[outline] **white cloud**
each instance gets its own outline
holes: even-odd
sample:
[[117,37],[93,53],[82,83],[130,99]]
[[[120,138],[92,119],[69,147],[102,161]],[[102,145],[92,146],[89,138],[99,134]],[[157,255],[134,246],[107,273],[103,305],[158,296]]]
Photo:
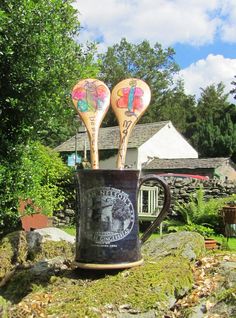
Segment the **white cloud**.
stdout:
[[[80,12],[79,20],[84,28],[79,37],[79,41],[83,43],[87,41],[100,40],[99,52],[105,51],[107,46],[120,42],[121,38],[124,37],[131,43],[136,43],[146,39],[152,44],[158,42],[164,46],[172,46],[178,43],[198,46],[208,45],[216,41],[220,40],[224,42],[236,43],[236,0],[98,0],[76,0],[75,4]],[[218,84],[221,80],[226,86],[226,92],[232,88],[230,84],[236,74],[236,59],[229,59],[225,58],[221,55],[214,55],[210,54],[207,58],[196,62],[180,72],[185,80],[186,92],[199,96],[200,92],[200,87],[205,87],[211,84]]]
[[85,29],[83,36],[83,40],[87,39],[89,40],[102,38],[105,45],[111,45],[120,41],[121,37],[126,37],[129,42],[136,42],[145,39],[149,40],[151,43],[158,42],[165,46],[177,43],[187,43],[193,45],[201,45],[213,42],[217,33],[221,34],[225,41],[235,41],[236,34],[235,30],[236,22],[236,0],[132,0],[76,0],[76,6],[80,12],[79,19],[82,25]]
[[[236,59],[225,58],[221,55],[217,55],[209,54],[206,59],[202,59],[192,64],[188,67],[180,71],[180,75],[184,80],[186,93],[196,95],[197,99],[199,97],[201,92],[200,88],[205,88],[212,84],[217,84],[223,82],[225,86],[225,92],[228,93],[232,88],[231,82],[233,81],[236,74]],[[229,100],[233,101],[232,96]]]
[[236,42],[236,1],[234,0],[228,0],[224,2],[222,8],[222,16],[226,17],[225,18],[225,20],[221,28],[221,33],[222,39],[226,42]]

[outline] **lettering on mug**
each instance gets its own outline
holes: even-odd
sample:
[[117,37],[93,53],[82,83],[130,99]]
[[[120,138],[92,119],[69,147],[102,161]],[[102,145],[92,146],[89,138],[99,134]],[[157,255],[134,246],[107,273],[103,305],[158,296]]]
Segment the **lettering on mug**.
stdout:
[[86,208],[84,216],[85,220],[85,230],[89,238],[94,244],[105,245],[121,240],[128,235],[133,230],[135,215],[133,205],[128,194],[121,190],[111,187],[100,187],[91,189],[86,192],[85,199]]

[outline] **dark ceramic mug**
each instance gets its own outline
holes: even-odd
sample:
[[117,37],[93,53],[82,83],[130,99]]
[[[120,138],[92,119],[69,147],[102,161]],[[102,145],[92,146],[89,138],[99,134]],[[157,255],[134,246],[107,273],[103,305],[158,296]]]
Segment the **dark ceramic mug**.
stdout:
[[[79,209],[77,226],[76,245],[76,252],[75,265],[81,268],[96,269],[108,269],[127,268],[139,265],[143,263],[140,248],[142,243],[146,241],[153,232],[166,216],[170,206],[170,190],[166,183],[160,178],[155,175],[148,175],[140,177],[140,170],[102,170],[80,170],[77,172]],[[152,180],[161,185],[164,190],[164,203],[161,211],[155,220],[142,236],[139,240],[139,226],[137,208],[137,200],[138,192],[142,184],[150,180]]]

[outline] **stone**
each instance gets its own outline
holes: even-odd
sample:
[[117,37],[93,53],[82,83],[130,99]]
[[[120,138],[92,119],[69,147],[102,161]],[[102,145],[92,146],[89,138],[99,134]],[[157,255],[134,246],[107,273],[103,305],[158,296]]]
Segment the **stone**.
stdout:
[[0,297],[0,317],[5,318],[9,317],[8,316],[9,308],[11,303],[6,300],[1,296]]
[[70,223],[70,217],[66,216],[65,219],[65,223],[68,224]]
[[[204,240],[199,234],[190,232],[180,232],[166,235],[161,238],[148,241],[143,245],[144,265],[139,267],[113,273],[89,272],[80,269],[72,270],[65,251],[65,246],[69,247],[75,245],[63,240],[51,241],[49,237],[40,245],[41,250],[46,243],[50,254],[55,244],[65,243],[56,252],[58,256],[47,254],[45,259],[35,260],[30,263],[30,267],[19,267],[12,278],[0,290],[2,297],[0,301],[0,314],[3,306],[7,312],[6,300],[12,301],[11,307],[15,310],[10,317],[19,312],[23,306],[28,309],[27,316],[33,316],[34,312],[33,303],[38,302],[43,317],[60,317],[61,315],[71,317],[94,317],[139,318],[172,317],[169,313],[176,300],[190,291],[193,285],[192,266],[192,261],[199,257],[204,250]],[[210,310],[206,305],[206,299],[202,298],[199,304],[192,308],[192,313],[187,317],[192,318],[211,317],[218,314],[222,317],[235,317],[235,298],[236,264],[232,257],[225,258],[216,266],[208,270],[214,270],[221,275],[226,276],[226,280],[219,281],[222,288],[217,297],[212,299],[211,303],[215,304]],[[26,258],[24,252],[18,260]],[[14,235],[19,238],[19,233]],[[57,300],[63,298],[63,302]],[[21,247],[22,252],[26,250]],[[11,255],[15,254],[14,249]],[[24,231],[21,235],[25,236]]]
[[27,233],[28,251],[28,258],[31,260],[38,261],[53,258],[58,256],[62,256],[66,259],[71,259],[74,257],[75,243],[75,237],[57,228],[52,227],[48,228],[38,229]]
[[[29,306],[29,317],[33,312],[32,304],[34,297],[43,302],[46,295],[56,295],[65,302],[58,302],[53,296],[50,301],[41,307],[45,316],[53,315],[58,318],[62,314],[69,317],[72,311],[79,314],[71,317],[83,317],[87,316],[102,317],[101,312],[108,318],[110,314],[120,318],[127,317],[147,318],[162,317],[167,310],[172,307],[176,300],[186,294],[193,287],[193,276],[192,269],[189,259],[194,259],[200,252],[201,235],[194,233],[173,233],[158,239],[151,240],[143,245],[145,265],[114,273],[86,272],[80,269],[76,270],[70,269],[70,262],[67,257],[67,252],[73,244],[63,240],[59,230],[56,237],[58,241],[53,241],[55,230],[43,229],[48,231],[37,230],[30,234],[32,239],[30,247],[35,253],[29,268],[18,268],[15,274],[2,289],[2,295],[16,304],[12,307],[16,311],[21,309],[21,306]],[[169,253],[164,253],[161,247],[163,242]],[[71,258],[75,255],[71,251]],[[39,286],[38,292],[35,286]],[[189,244],[189,248],[184,247]],[[21,299],[20,305],[17,304]],[[33,286],[35,290],[31,291]]]
[[75,211],[71,209],[65,209],[65,214],[67,215],[74,216],[75,215]]
[[136,313],[138,314],[130,313],[118,313],[116,317],[119,318],[155,318],[157,317],[155,311],[153,310],[151,310],[145,313]]
[[204,239],[199,233],[191,232],[184,231],[182,232],[173,233],[151,240],[147,241],[142,247],[143,253],[147,256],[154,257],[152,258],[156,259],[170,255],[179,255],[184,257],[191,261],[195,260],[204,253],[205,249],[205,244]]
[[54,241],[60,241],[62,240],[72,244],[76,243],[75,242],[75,237],[71,235],[68,234],[62,230],[54,227],[47,227],[49,228],[44,228],[35,230],[27,233],[27,239],[28,243],[30,246],[34,245],[34,242],[38,240],[39,240],[42,242],[49,241],[47,240]]
[[72,236],[57,228],[45,228],[32,231],[27,233],[23,231],[17,231],[7,234],[0,242],[0,286],[5,284],[5,282],[12,274],[18,266],[26,264],[28,261],[39,260],[61,256],[65,259],[73,259],[75,251],[75,237]]
[[18,231],[7,234],[0,242],[0,281],[2,280],[7,273],[14,269],[15,265],[17,264],[21,264],[25,263],[27,257],[28,251],[27,243],[26,239],[26,235],[24,231]]
[[[207,274],[205,270],[205,275],[209,275],[210,272],[213,280],[215,279],[214,290],[209,294],[201,298],[199,303],[194,306],[193,307],[189,306],[188,313],[188,318],[221,317],[227,318],[236,317],[236,299],[235,295],[236,289],[236,255],[231,253],[229,258],[227,255],[225,260],[221,260],[216,266],[210,266]],[[227,259],[230,258],[230,260]],[[210,278],[207,279],[210,280]]]

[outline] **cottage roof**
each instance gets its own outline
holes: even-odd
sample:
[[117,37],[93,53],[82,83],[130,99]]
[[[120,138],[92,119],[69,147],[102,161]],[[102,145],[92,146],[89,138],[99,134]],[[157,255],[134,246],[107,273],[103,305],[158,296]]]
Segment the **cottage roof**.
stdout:
[[[159,122],[144,124],[137,124],[134,128],[128,141],[128,148],[137,148],[158,132],[162,128],[170,122],[168,121],[162,121],[164,122]],[[114,149],[118,149],[119,145],[119,129],[118,125],[113,127],[99,128],[98,146],[99,150]],[[55,148],[56,151],[61,152],[75,152],[75,136],[71,137],[71,138]],[[89,147],[88,137],[86,132],[78,132],[77,135],[77,150],[82,151],[84,147],[84,142],[86,139],[87,147]]]
[[181,168],[188,169],[195,169],[199,168],[206,169],[215,169],[220,166],[224,164],[229,164],[227,163],[231,162],[230,158],[223,158],[219,157],[221,158],[202,158],[204,159],[199,158],[171,159],[161,159],[155,158],[146,166],[142,169],[148,170],[155,169],[183,169]]

